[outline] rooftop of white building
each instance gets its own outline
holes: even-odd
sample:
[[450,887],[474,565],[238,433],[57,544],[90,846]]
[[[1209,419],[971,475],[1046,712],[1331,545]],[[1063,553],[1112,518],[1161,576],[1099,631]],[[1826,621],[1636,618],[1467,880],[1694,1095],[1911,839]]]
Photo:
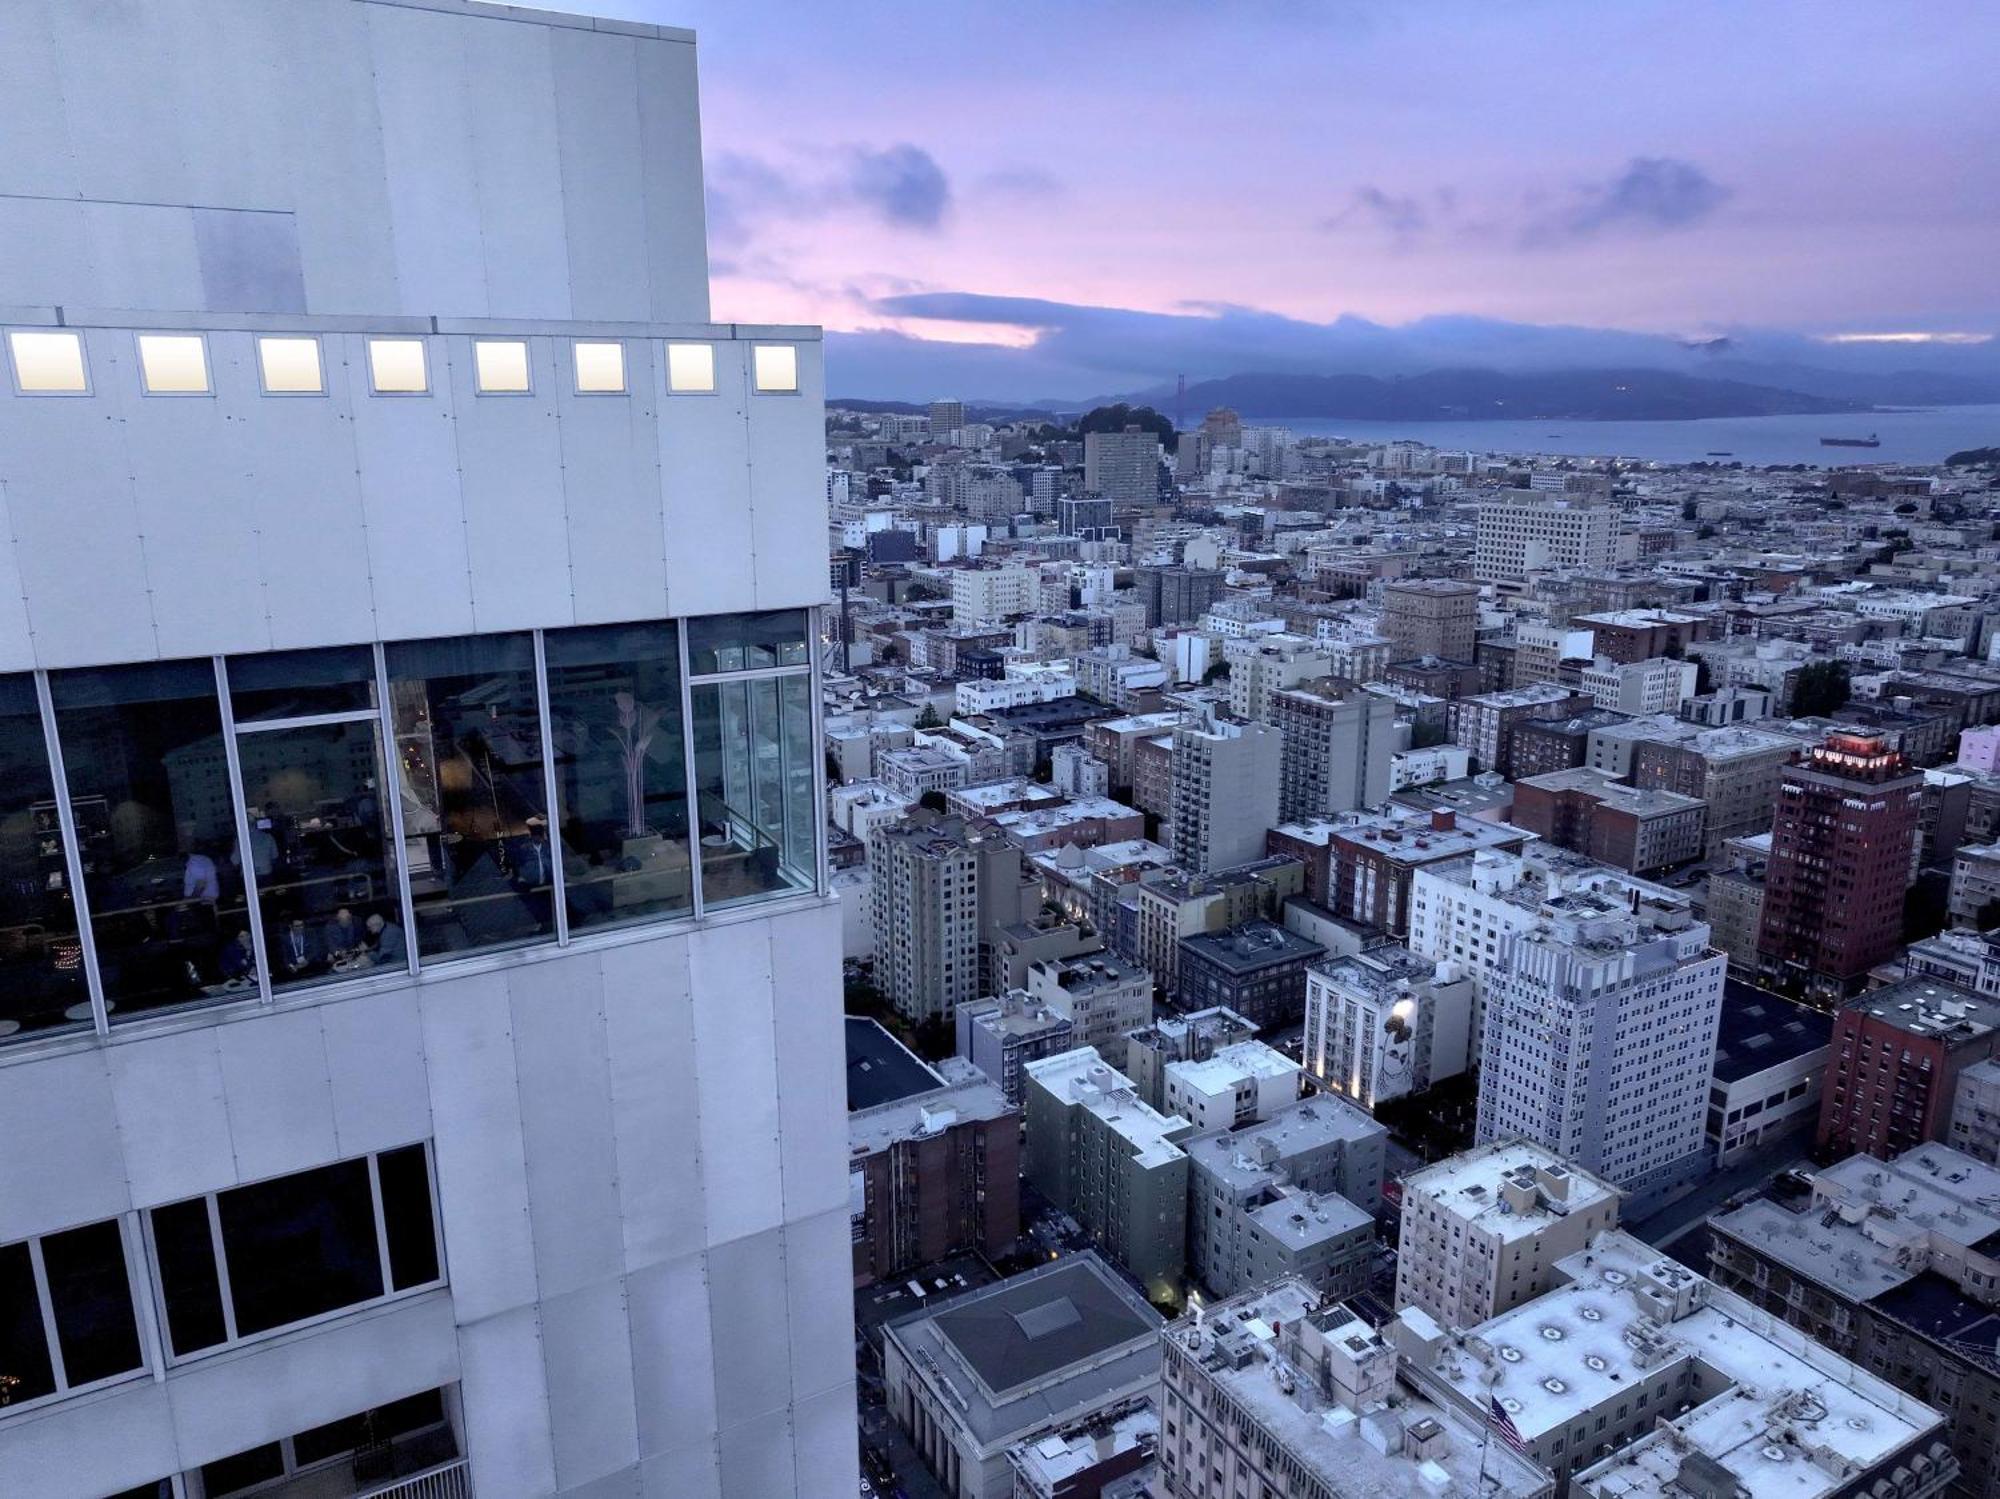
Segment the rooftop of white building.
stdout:
[[[1618,1189],[1535,1143],[1513,1140],[1477,1147],[1422,1169],[1402,1179],[1406,1204],[1421,1196],[1470,1225],[1507,1240],[1530,1237],[1556,1221],[1618,1198]],[[1533,1201],[1524,1207],[1519,1193],[1511,1203],[1503,1188],[1511,1181],[1535,1186]]]
[[1386,1129],[1361,1108],[1331,1095],[1321,1094],[1280,1109],[1267,1120],[1196,1136],[1183,1144],[1185,1153],[1211,1175],[1240,1190],[1250,1190],[1268,1178],[1277,1162],[1335,1142],[1355,1143],[1386,1134]]
[[[1163,1334],[1199,1360],[1207,1378],[1239,1406],[1271,1437],[1281,1451],[1340,1493],[1395,1499],[1438,1499],[1444,1495],[1492,1496],[1497,1499],[1528,1499],[1551,1491],[1551,1475],[1529,1459],[1486,1438],[1483,1424],[1399,1381],[1394,1392],[1401,1404],[1355,1412],[1324,1396],[1310,1378],[1302,1378],[1280,1351],[1281,1331],[1310,1317],[1330,1341],[1380,1348],[1380,1335],[1341,1305],[1322,1306],[1319,1294],[1302,1280],[1287,1278],[1208,1308],[1199,1319],[1183,1319]],[[1403,1449],[1411,1432],[1442,1441],[1442,1453],[1421,1459]]]
[[[1751,1499],[1811,1499],[1841,1491],[1853,1475],[1944,1426],[1938,1413],[1631,1235],[1611,1230],[1557,1264],[1568,1283],[1442,1343],[1432,1372],[1477,1410],[1495,1398],[1530,1442],[1578,1421],[1686,1360],[1704,1373],[1685,1393],[1722,1388],[1689,1411],[1679,1413],[1673,1396],[1663,1396],[1659,1415],[1692,1446],[1720,1464]],[[1624,1486],[1599,1492],[1644,1493],[1647,1471],[1643,1440],[1590,1471],[1592,1483],[1616,1469]]]
[[1240,1081],[1284,1077],[1298,1074],[1300,1065],[1265,1043],[1255,1040],[1242,1040],[1222,1046],[1205,1059],[1172,1062],[1167,1069],[1188,1087],[1206,1095],[1230,1092]]
[[1087,1046],[1029,1063],[1025,1069],[1030,1079],[1051,1093],[1090,1112],[1127,1143],[1136,1164],[1148,1169],[1164,1165],[1184,1155],[1180,1142],[1194,1129],[1191,1122],[1177,1115],[1164,1115],[1138,1096],[1130,1080],[1103,1061],[1096,1048]]

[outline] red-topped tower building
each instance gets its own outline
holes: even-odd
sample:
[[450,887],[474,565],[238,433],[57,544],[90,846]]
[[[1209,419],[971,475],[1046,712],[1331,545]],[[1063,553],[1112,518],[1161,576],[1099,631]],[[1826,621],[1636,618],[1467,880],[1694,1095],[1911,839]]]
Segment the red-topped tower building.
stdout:
[[1831,1003],[1853,993],[1869,970],[1897,950],[1918,825],[1923,777],[1879,732],[1835,732],[1784,772],[1776,804],[1772,846],[1758,943],[1760,972],[1769,984]]

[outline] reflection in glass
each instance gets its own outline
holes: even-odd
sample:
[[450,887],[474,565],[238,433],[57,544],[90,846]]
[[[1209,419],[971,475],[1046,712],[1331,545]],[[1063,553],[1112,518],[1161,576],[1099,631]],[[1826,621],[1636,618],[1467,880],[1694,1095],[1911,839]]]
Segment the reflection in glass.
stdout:
[[532,636],[521,634],[414,642],[387,646],[396,761],[402,789],[404,857],[411,883],[420,956],[471,954],[553,935],[553,852],[550,846]]
[[[380,969],[405,970],[408,956],[386,812],[379,789],[384,782],[376,719],[239,732],[238,744],[251,850],[273,987],[279,989]],[[250,960],[247,946],[240,955],[225,952],[226,969]]]
[[232,712],[237,723],[286,719],[325,714],[371,710],[376,706],[374,655],[368,647],[337,647],[232,657],[227,662]]
[[50,681],[107,1008],[125,1014],[200,1000],[241,997],[254,991],[254,971],[242,961],[248,927],[213,668],[208,661],[174,661],[51,673]]
[[545,637],[551,717],[551,744],[558,770],[560,837],[570,921],[578,929],[691,909],[692,901],[677,639],[673,623],[595,627],[552,632]]
[[79,1029],[91,1023],[87,986],[58,813],[32,677],[0,676],[0,1037],[62,1028]]
[[710,908],[812,886],[815,845],[811,683],[807,674],[698,684],[692,696],[704,906]]
[[689,669],[694,676],[807,664],[807,616],[803,609],[707,616],[689,620]]

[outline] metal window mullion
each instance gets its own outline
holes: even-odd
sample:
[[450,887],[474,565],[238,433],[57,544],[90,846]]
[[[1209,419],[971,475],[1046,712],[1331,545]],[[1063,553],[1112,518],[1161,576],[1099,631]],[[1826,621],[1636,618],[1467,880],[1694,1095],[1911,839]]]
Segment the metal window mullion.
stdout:
[[532,632],[536,691],[545,796],[546,839],[551,867],[551,893],[557,946],[565,947],[570,941],[564,857],[558,802],[558,785],[544,631],[538,628]]
[[164,1381],[170,1355],[157,1301],[152,1293],[153,1279],[145,1223],[147,1211],[137,1210],[118,1219],[129,1285],[134,1288],[135,1318],[140,1332],[143,1355],[156,1383]]
[[811,729],[811,739],[816,892],[824,897],[830,889],[830,858],[826,833],[828,825],[826,755],[824,744],[824,717],[823,652],[819,643],[824,624],[825,608],[815,606],[808,615],[810,698],[807,708]]
[[262,1003],[271,1003],[273,993],[260,904],[254,855],[250,839],[250,826],[228,678],[224,658],[218,655],[213,660],[228,778],[238,842],[238,864],[245,891],[245,915],[252,937],[257,982]]
[[371,1154],[367,1159],[369,1182],[382,1284],[382,1297],[394,1296],[396,1291],[390,1259],[384,1204],[379,1175],[379,1154]]
[[400,770],[386,667],[386,651],[379,641],[373,647],[378,703],[376,713],[379,757],[382,767],[382,796],[388,802],[395,880],[404,937],[406,972],[413,975],[417,972],[419,940],[414,915],[414,902],[407,864]]
[[212,1248],[216,1266],[218,1290],[225,1322],[225,1346],[235,1344],[239,1338],[232,1290],[219,1215],[219,1194],[210,1193],[204,1198],[211,1235]]
[[437,1272],[431,1284],[448,1284],[450,1280],[447,1265],[434,1152],[431,1143],[425,1142],[421,1146],[426,1167],[427,1186],[430,1194],[429,1207],[432,1220]]
[[244,734],[275,732],[307,728],[369,722],[377,718],[379,710],[371,708],[270,719],[257,719],[238,724],[236,732]]
[[65,1393],[70,1387],[48,1284],[41,1237],[35,1237],[27,1241],[34,1284],[56,1393]]
[[692,911],[694,919],[701,920],[705,912],[704,886],[701,849],[699,789],[694,735],[693,686],[689,670],[688,621],[684,618],[676,622],[677,662],[679,679],[686,807],[686,836],[691,877]]
[[59,826],[64,846],[65,867],[84,962],[87,993],[92,1010],[94,1031],[101,1037],[108,1035],[108,1011],[102,983],[76,829],[72,799],[60,743],[48,674],[37,670],[34,678]]

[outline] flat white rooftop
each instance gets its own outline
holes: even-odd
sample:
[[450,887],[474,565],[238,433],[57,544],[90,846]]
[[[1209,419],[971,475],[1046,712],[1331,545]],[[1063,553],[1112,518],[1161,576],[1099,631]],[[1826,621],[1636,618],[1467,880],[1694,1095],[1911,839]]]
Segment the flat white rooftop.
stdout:
[[[1473,1148],[1403,1178],[1404,1201],[1422,1197],[1463,1221],[1506,1240],[1529,1237],[1558,1220],[1618,1198],[1617,1189],[1539,1145],[1521,1140]],[[1568,1195],[1559,1199],[1553,1190],[1538,1191],[1535,1206],[1525,1212],[1507,1207],[1502,1190],[1504,1179],[1525,1171],[1538,1180],[1551,1177]]]

